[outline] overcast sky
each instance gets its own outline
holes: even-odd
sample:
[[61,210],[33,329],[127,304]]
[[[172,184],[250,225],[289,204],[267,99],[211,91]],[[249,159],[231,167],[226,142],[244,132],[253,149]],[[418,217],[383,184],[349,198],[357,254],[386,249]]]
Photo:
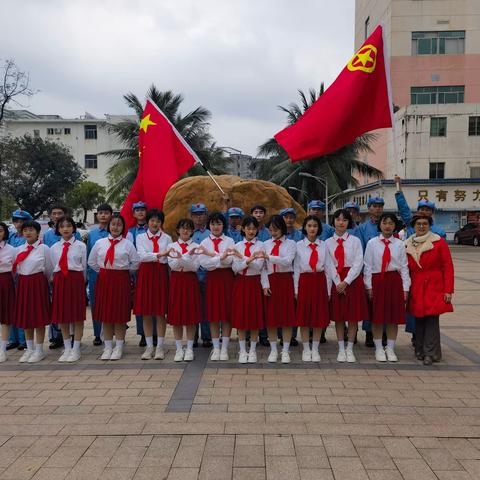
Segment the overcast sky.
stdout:
[[183,113],[201,105],[212,111],[211,131],[219,146],[229,146],[255,156],[258,146],[284,126],[286,117],[276,107],[297,100],[297,89],[318,88],[322,80],[329,86],[353,54],[354,32],[354,0],[143,0],[4,0],[1,9],[3,19],[0,31],[0,59],[13,58],[22,69],[30,72],[32,86],[40,91],[24,106],[35,113],[59,114],[65,117],[78,117],[86,111],[96,115],[130,113],[122,99],[122,94],[132,91],[143,99],[149,85],[154,82],[158,88],[184,94]]

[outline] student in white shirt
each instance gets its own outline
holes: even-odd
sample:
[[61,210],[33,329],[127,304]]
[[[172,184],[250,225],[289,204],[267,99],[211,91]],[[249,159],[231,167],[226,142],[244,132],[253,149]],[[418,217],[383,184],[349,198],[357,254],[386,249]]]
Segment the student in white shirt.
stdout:
[[[326,250],[325,243],[319,239],[322,232],[322,224],[318,216],[308,215],[303,221],[302,232],[305,238],[296,243],[296,255],[294,263],[294,284],[297,301],[296,311],[297,323],[301,328],[301,334],[303,346],[302,360],[306,362],[319,362],[321,358],[318,349],[322,330],[328,326],[330,320],[329,309],[329,287],[332,281],[328,282],[325,273]],[[313,330],[312,343],[312,348],[310,348],[309,337],[310,328]]]
[[[99,272],[96,285],[94,310],[92,316],[102,322],[105,344],[103,353],[101,357],[102,360],[119,360],[122,356],[127,324],[131,317],[131,282],[130,273],[138,270],[139,257],[133,243],[123,237],[126,228],[125,221],[121,215],[114,213],[108,225],[108,237],[98,240],[93,247],[88,260],[88,264],[94,271]],[[113,338],[115,334],[116,344],[113,349]]]
[[[331,318],[335,323],[339,349],[337,361],[342,362],[356,362],[353,347],[358,326],[358,322],[368,319],[367,299],[362,275],[363,261],[363,252],[360,240],[353,235],[349,234],[347,230],[352,228],[353,223],[350,213],[343,208],[333,213],[333,225],[335,229],[334,235],[325,241],[327,252],[326,263],[327,275],[333,282],[331,289]],[[348,323],[348,339],[347,348],[345,351],[344,332],[346,323]]]
[[[372,327],[373,337],[376,349],[375,356],[376,360],[382,362],[389,361],[394,362],[398,361],[394,349],[398,331],[398,324],[406,324],[406,312],[405,307],[410,286],[410,279],[405,244],[399,239],[393,236],[398,227],[398,219],[394,213],[384,213],[379,220],[378,227],[380,235],[370,240],[367,244],[364,259],[364,280],[368,296],[372,303]],[[387,345],[384,351],[382,344],[382,336],[385,325],[387,334]]]
[[5,362],[7,358],[6,348],[10,331],[10,326],[13,322],[15,292],[12,271],[12,267],[15,255],[15,249],[7,243],[9,236],[8,226],[4,222],[0,222],[0,318],[1,330],[0,353],[0,363]]
[[[176,228],[178,240],[168,245],[168,263],[171,270],[168,311],[168,322],[173,328],[176,345],[176,353],[173,361],[192,361],[194,357],[193,348],[196,326],[201,321],[202,313],[200,286],[197,274],[199,266],[199,256],[196,252],[199,245],[191,240],[194,230],[194,222],[190,219],[181,219],[178,223]],[[187,343],[185,351],[183,348],[182,340],[185,326]]]
[[[136,245],[140,260],[140,264],[136,282],[134,309],[134,313],[138,318],[143,317],[143,328],[146,344],[146,349],[142,356],[142,360],[156,359],[161,360],[165,359],[164,342],[166,330],[166,319],[168,304],[169,279],[168,274],[168,246],[172,243],[172,238],[162,231],[164,220],[164,213],[156,209],[152,209],[147,212],[146,219],[148,228],[146,232],[139,234],[136,238]],[[157,345],[154,355],[153,338],[153,316],[156,320],[157,338]]]
[[43,349],[45,334],[45,327],[50,324],[51,310],[48,279],[52,277],[53,269],[49,249],[46,245],[40,242],[39,237],[41,226],[37,221],[26,221],[22,226],[22,233],[27,242],[16,248],[16,256],[11,270],[18,275],[15,298],[15,308],[14,325],[25,330],[27,348],[19,361],[23,363],[35,363],[43,360],[46,356]]
[[[52,323],[60,325],[64,343],[64,351],[58,361],[72,363],[81,359],[80,349],[86,315],[85,283],[86,279],[86,246],[82,241],[75,239],[76,224],[71,217],[65,217],[57,221],[54,234],[61,236],[61,240],[55,243],[50,249],[52,264],[54,268],[53,281],[52,310]],[[73,346],[70,335],[71,327],[74,333]]]

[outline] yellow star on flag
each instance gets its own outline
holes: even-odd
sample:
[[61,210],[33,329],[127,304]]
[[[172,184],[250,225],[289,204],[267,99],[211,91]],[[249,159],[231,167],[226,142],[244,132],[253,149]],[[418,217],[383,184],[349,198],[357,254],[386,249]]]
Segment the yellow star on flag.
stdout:
[[155,125],[157,124],[150,120],[150,114],[148,114],[144,117],[143,117],[140,123],[140,130],[143,130],[146,134],[147,132],[147,130],[150,125]]
[[366,66],[368,62],[373,62],[374,60],[371,56],[371,50],[367,50],[366,52],[360,53],[357,54],[357,59],[364,67]]

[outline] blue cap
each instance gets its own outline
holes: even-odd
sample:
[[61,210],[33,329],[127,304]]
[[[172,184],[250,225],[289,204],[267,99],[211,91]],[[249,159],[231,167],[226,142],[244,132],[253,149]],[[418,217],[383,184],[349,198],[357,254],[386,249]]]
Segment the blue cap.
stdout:
[[207,209],[204,203],[196,203],[196,204],[192,204],[190,208],[190,213],[207,213]]
[[17,209],[12,214],[12,218],[17,218],[25,220],[33,220],[33,218],[31,214],[25,210]]
[[430,208],[433,212],[435,209],[435,203],[427,200],[421,200],[418,202],[417,209],[421,209],[419,208],[424,207]]
[[324,202],[320,200],[313,200],[308,203],[308,209],[318,209],[325,210],[326,208],[326,206]]
[[346,203],[345,202],[344,208],[347,209],[352,208],[357,210],[358,212],[360,209],[359,205],[356,202],[350,201]]
[[384,199],[381,197],[370,197],[367,203],[367,207],[368,207],[374,204],[384,205]]
[[284,208],[279,211],[279,215],[284,216],[288,214],[292,214],[292,215],[296,216],[296,211],[292,208]]
[[236,216],[243,217],[244,215],[244,213],[242,209],[238,207],[233,207],[229,209],[228,210],[227,214],[229,218],[230,217]]
[[145,202],[139,201],[140,202],[133,203],[132,208],[133,211],[137,209],[147,209],[147,204]]

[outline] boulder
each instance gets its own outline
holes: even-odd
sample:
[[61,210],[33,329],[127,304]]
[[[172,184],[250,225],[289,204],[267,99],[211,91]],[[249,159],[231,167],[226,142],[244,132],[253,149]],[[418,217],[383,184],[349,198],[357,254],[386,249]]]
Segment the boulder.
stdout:
[[[225,192],[229,195],[231,207],[240,207],[248,215],[251,207],[256,204],[263,204],[267,210],[267,218],[274,214],[277,214],[280,209],[290,207],[294,208],[297,213],[297,227],[301,226],[305,215],[304,209],[291,197],[286,189],[270,182],[259,180],[249,180],[231,175],[213,176]],[[204,203],[210,212],[221,209],[222,201],[222,195],[209,176],[197,176],[185,178],[179,181],[170,188],[164,203],[164,209],[166,216],[164,230],[170,234],[175,234],[175,226],[179,219],[189,217],[189,208],[194,203]]]

